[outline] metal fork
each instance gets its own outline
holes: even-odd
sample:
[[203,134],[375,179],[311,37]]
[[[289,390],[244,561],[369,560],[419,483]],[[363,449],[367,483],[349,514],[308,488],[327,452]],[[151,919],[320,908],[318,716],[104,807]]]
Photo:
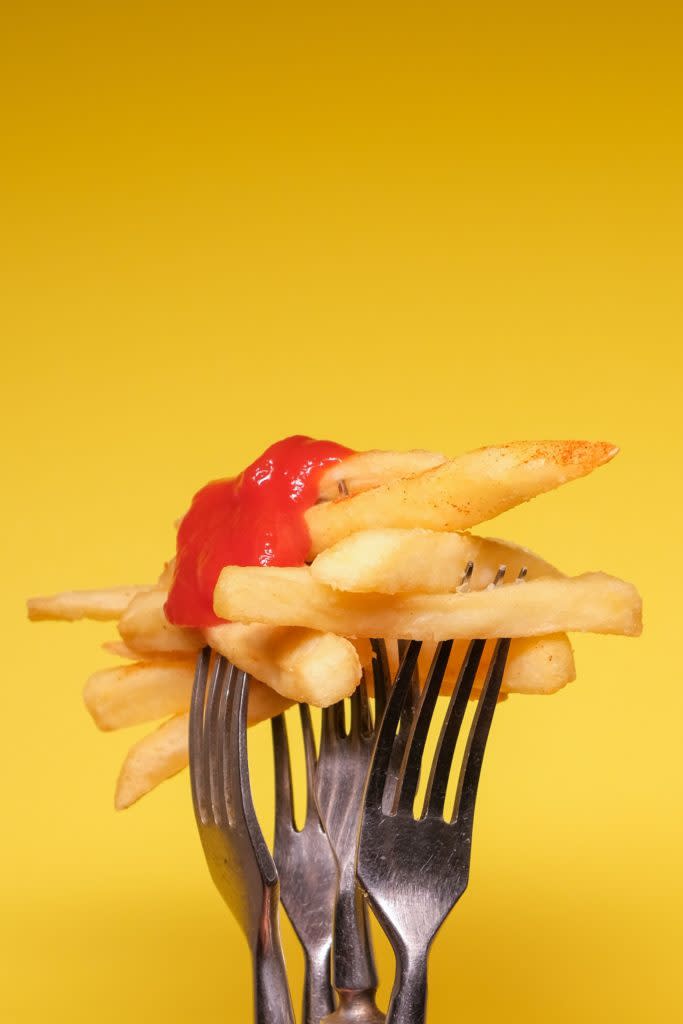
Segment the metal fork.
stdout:
[[[385,709],[391,679],[385,641],[373,639],[374,719],[369,707],[365,674],[351,699],[351,720],[348,735],[345,729],[345,709],[343,700],[323,710],[320,750],[315,778],[315,791],[318,808],[338,866],[338,887],[334,913],[333,976],[340,1007],[327,1019],[326,1024],[380,1024],[386,1019],[375,1003],[377,982],[366,901],[358,885],[356,874],[356,850],[363,795],[378,727]],[[418,673],[415,665],[404,707],[390,767],[392,783],[397,782],[403,749],[409,734],[412,716],[419,693]],[[405,648],[399,641],[399,653]]]
[[[366,904],[356,878],[356,848],[363,793],[375,740],[375,730],[369,707],[366,683],[364,679],[351,697],[351,723],[347,735],[344,718],[344,701],[323,709],[320,748],[315,780],[315,789],[317,805],[338,866],[338,886],[334,911],[333,977],[339,1000],[339,1009],[327,1019],[328,1024],[343,1024],[348,1021],[358,1021],[364,1024],[381,1024],[385,1018],[374,1003],[378,981],[375,967]],[[387,695],[380,688],[377,698],[382,706]]]
[[431,770],[421,818],[415,819],[413,810],[425,743],[452,647],[452,641],[442,641],[435,652],[413,720],[390,809],[383,805],[397,729],[422,644],[413,640],[405,651],[381,726],[368,779],[358,846],[358,877],[397,957],[397,971],[386,1024],[424,1024],[426,1006],[428,953],[436,933],[468,885],[474,809],[484,751],[502,681],[510,640],[498,639],[469,734],[460,774],[453,820],[444,819],[445,797],[456,744],[486,641],[474,639],[469,646],[444,720]]
[[254,975],[254,1004],[256,1024],[295,1024],[279,934],[279,880],[275,865],[255,816],[249,781],[246,736],[248,676],[219,655],[210,667],[211,649],[207,647],[198,656],[191,704],[189,738],[191,787],[196,820],[207,863],[214,883],[244,932],[251,951]]
[[303,948],[305,957],[305,972],[302,1021],[306,1024],[320,1024],[321,1019],[333,1011],[335,1005],[331,981],[332,924],[337,887],[337,867],[335,858],[321,822],[314,795],[316,753],[310,711],[307,705],[299,704],[299,710],[304,746],[306,773],[306,815],[303,827],[298,831],[294,821],[292,776],[286,720],[283,714],[271,720],[275,773],[275,796],[276,802],[274,858],[280,877],[282,902]]

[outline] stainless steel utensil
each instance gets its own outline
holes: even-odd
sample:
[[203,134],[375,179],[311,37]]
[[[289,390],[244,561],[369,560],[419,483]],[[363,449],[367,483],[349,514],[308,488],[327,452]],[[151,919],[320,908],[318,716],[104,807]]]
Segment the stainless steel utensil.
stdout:
[[335,858],[321,822],[314,795],[316,760],[315,740],[308,706],[301,704],[299,710],[304,746],[306,770],[306,815],[303,827],[299,830],[295,827],[292,794],[293,789],[287,729],[284,715],[280,715],[271,721],[275,771],[275,797],[276,801],[274,859],[280,876],[281,900],[304,950],[305,972],[302,1021],[306,1024],[320,1024],[321,1019],[331,1013],[335,1006],[331,977],[332,928],[337,886],[337,867]]
[[200,837],[209,869],[215,885],[243,930],[251,951],[253,964],[255,1021],[259,1024],[295,1024],[279,934],[279,885],[278,874],[255,815],[250,790],[246,740],[246,718],[249,678],[221,656],[215,656],[211,667],[211,649],[207,647],[198,656],[190,714],[190,769],[193,803]]
[[[474,639],[467,650],[442,728],[420,818],[413,813],[426,739],[453,645],[447,640],[438,645],[422,692],[418,675],[419,642],[399,642],[400,666],[392,692],[386,648],[383,640],[372,640],[375,716],[370,709],[365,676],[351,699],[350,724],[346,729],[344,701],[323,711],[320,750],[317,759],[309,708],[299,706],[306,765],[306,818],[300,830],[294,822],[289,746],[284,715],[272,720],[276,801],[274,858],[270,854],[255,815],[250,789],[246,741],[247,675],[205,648],[198,657],[190,717],[190,768],[194,808],[202,844],[214,882],[242,928],[252,951],[256,1024],[293,1024],[294,1018],[280,942],[278,917],[280,894],[306,955],[303,1024],[380,1024],[385,1018],[374,1002],[377,984],[365,900],[358,878],[396,953],[397,972],[386,1024],[424,1024],[427,954],[437,931],[467,886],[475,799],[483,755],[502,680],[510,641],[498,639],[467,742],[452,822],[443,818],[446,790],[457,741],[486,641]],[[335,1011],[331,981],[331,947],[339,1006]],[[501,583],[505,570],[501,567],[494,585]],[[470,564],[463,580],[465,586],[473,571]]]
[[333,977],[339,1000],[339,1009],[328,1020],[329,1024],[357,1020],[373,1024],[384,1022],[384,1016],[375,1006],[375,994],[378,982],[374,961],[366,905],[356,879],[356,847],[362,797],[375,739],[374,725],[371,717],[365,679],[351,697],[351,718],[348,733],[345,728],[343,701],[323,710],[320,749],[315,779],[316,798],[322,820],[338,865],[338,885],[334,913]]
[[461,771],[453,820],[444,819],[444,803],[455,747],[486,641],[472,640],[465,656],[441,732],[421,816],[416,819],[413,810],[426,738],[452,647],[452,641],[443,641],[437,647],[413,720],[393,794],[387,807],[386,794],[401,715],[409,692],[421,645],[417,640],[407,646],[381,725],[368,778],[361,823],[357,862],[358,876],[373,909],[392,944],[397,960],[396,977],[386,1024],[423,1024],[425,1018],[428,952],[437,931],[466,888],[469,876],[474,807],[484,751],[501,685],[510,641],[498,639],[469,735]]

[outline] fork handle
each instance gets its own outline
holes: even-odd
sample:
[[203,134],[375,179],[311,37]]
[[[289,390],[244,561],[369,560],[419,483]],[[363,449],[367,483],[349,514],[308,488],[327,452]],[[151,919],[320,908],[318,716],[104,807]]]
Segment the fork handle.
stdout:
[[385,1024],[424,1024],[426,1012],[427,990],[427,951],[418,955],[405,953],[397,955],[397,972]]

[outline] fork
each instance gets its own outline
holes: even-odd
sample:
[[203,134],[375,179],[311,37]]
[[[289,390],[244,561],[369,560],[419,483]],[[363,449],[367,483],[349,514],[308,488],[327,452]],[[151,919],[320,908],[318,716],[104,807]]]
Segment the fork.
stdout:
[[304,747],[306,783],[306,817],[302,828],[297,830],[294,819],[292,774],[286,721],[283,713],[271,720],[275,775],[275,837],[273,855],[280,879],[282,903],[304,950],[305,971],[302,1024],[320,1024],[321,1019],[333,1011],[335,1005],[331,982],[332,925],[337,887],[337,865],[327,836],[322,825],[314,796],[316,753],[310,711],[308,705],[300,704],[299,711]]
[[246,734],[248,676],[219,655],[210,666],[211,648],[204,647],[197,659],[190,713],[189,752],[192,797],[200,838],[213,881],[244,933],[251,951],[254,976],[254,1003],[256,1024],[295,1024],[279,934],[279,876],[255,815],[249,781]]
[[[460,773],[453,820],[444,818],[444,805],[455,748],[486,641],[473,639],[468,647],[444,721],[430,773],[422,813],[416,819],[413,810],[425,743],[452,647],[450,639],[438,644],[412,722],[390,807],[384,801],[397,730],[420,651],[421,641],[412,641],[406,649],[382,721],[368,778],[360,831],[357,863],[358,877],[372,907],[395,952],[397,963],[396,977],[387,1017],[387,1024],[423,1024],[426,1010],[428,953],[437,931],[468,886],[474,810],[483,756],[504,673],[510,639],[498,639],[469,734]],[[504,572],[502,566],[495,583],[500,583]]]
[[[372,640],[375,708],[374,719],[369,705],[365,673],[351,700],[350,729],[346,732],[344,700],[323,710],[320,749],[315,778],[315,793],[322,820],[338,866],[338,887],[334,912],[334,955],[333,978],[339,1001],[339,1009],[328,1018],[326,1024],[344,1024],[351,1021],[367,1024],[381,1024],[385,1019],[375,1002],[377,983],[366,902],[357,882],[355,860],[363,794],[379,724],[386,705],[388,688],[391,684],[386,646],[383,640]],[[391,768],[394,778],[398,777],[401,752],[408,735],[414,703],[412,698],[418,693],[416,668],[404,707]]]
[[375,967],[366,904],[356,878],[355,856],[363,792],[374,746],[375,732],[369,706],[365,676],[351,697],[351,717],[348,735],[345,728],[344,700],[323,710],[319,756],[315,777],[315,795],[321,818],[337,863],[338,881],[334,911],[333,978],[339,1001],[339,1009],[326,1020],[331,1024],[343,1024],[347,1021],[361,1021],[365,1024],[381,1024],[385,1016],[376,1008],[375,997],[378,981]]

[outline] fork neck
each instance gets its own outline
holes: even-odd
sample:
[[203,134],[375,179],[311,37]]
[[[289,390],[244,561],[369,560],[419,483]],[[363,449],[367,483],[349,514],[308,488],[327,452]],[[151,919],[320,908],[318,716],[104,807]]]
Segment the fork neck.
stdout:
[[374,960],[366,901],[358,884],[354,865],[345,867],[340,874],[334,921],[334,984],[338,990],[375,992],[378,982]]
[[394,986],[385,1024],[424,1024],[426,1012],[427,990],[427,970],[428,948],[416,953],[404,948],[397,956],[397,968]]
[[280,938],[277,899],[269,890],[263,905],[263,911],[253,950],[254,992],[254,1016],[255,1024],[295,1024],[295,1020]]

